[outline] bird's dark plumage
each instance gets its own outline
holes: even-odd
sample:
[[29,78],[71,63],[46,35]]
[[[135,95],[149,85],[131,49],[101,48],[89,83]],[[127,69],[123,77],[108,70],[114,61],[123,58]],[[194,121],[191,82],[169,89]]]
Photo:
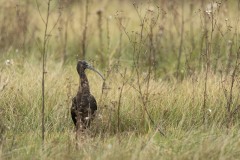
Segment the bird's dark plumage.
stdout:
[[95,115],[95,111],[97,110],[97,103],[93,95],[91,95],[90,90],[90,89],[87,77],[85,73],[85,69],[89,69],[94,71],[97,72],[103,79],[103,76],[96,70],[92,67],[85,61],[78,61],[77,67],[77,71],[79,75],[80,79],[80,82],[79,89],[76,96],[72,99],[72,103],[71,112],[72,119],[75,125],[77,130],[80,129],[82,130],[85,129],[90,126],[90,123],[92,119],[93,119]]

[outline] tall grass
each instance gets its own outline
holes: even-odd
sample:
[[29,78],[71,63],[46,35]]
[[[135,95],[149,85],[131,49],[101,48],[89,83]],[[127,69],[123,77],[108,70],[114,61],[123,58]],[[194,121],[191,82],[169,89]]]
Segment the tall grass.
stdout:
[[[69,114],[70,98],[75,94],[78,83],[78,77],[75,73],[75,69],[71,66],[61,67],[61,63],[49,63],[49,68],[51,68],[46,79],[46,105],[45,112],[46,116],[45,123],[46,132],[45,141],[45,150],[43,154],[50,159],[59,157],[63,158],[78,157],[94,159],[98,157],[107,158],[115,157],[120,159],[125,157],[130,158],[137,156],[142,159],[148,156],[155,158],[166,158],[169,156],[173,158],[182,158],[198,156],[202,158],[212,157],[214,159],[220,156],[233,158],[237,156],[238,150],[240,144],[238,135],[239,121],[239,114],[235,115],[233,124],[230,130],[225,127],[227,122],[226,111],[225,107],[227,103],[221,85],[221,78],[211,72],[208,84],[208,93],[209,101],[206,118],[206,127],[202,129],[202,104],[204,85],[204,81],[200,80],[204,78],[204,73],[187,78],[180,83],[172,81],[168,82],[160,80],[151,80],[149,88],[149,100],[147,108],[154,121],[160,124],[166,136],[162,136],[152,124],[148,124],[149,118],[142,119],[145,111],[142,108],[141,98],[137,92],[132,86],[136,81],[127,82],[124,87],[120,85],[125,83],[118,72],[111,73],[106,83],[109,85],[108,94],[99,105],[97,116],[92,126],[87,133],[89,134],[82,142],[80,150],[75,150],[74,127]],[[5,89],[1,92],[1,125],[4,132],[2,136],[2,158],[15,159],[38,158],[41,152],[41,107],[41,76],[37,76],[41,71],[39,65],[32,62],[23,64],[21,70],[15,65],[6,67],[2,75],[7,76],[12,75],[9,83]],[[101,85],[99,77],[89,71],[88,74],[92,91],[98,102],[101,96]],[[238,85],[233,88],[233,97],[238,97]],[[224,82],[227,85],[231,83],[230,78]],[[120,114],[118,108],[117,104],[121,105]],[[132,76],[128,71],[126,77]],[[121,103],[119,103],[119,95],[121,95]],[[114,136],[120,134],[120,139]],[[67,95],[71,89],[71,96]],[[143,88],[148,87],[144,84]],[[238,100],[234,103],[238,104]]]
[[[49,14],[49,34],[45,34],[49,39],[47,46],[47,65],[44,70],[45,80],[45,114],[44,118],[45,132],[45,145],[43,151],[41,147],[42,97],[41,82],[42,76],[40,47],[43,42],[41,38],[44,31],[44,25],[39,14],[45,15],[49,8],[44,2],[38,4],[28,1],[19,2],[7,1],[0,2],[1,13],[0,18],[0,40],[1,44],[0,55],[0,159],[152,159],[236,159],[240,156],[239,117],[239,74],[238,17],[238,3],[234,1],[224,1],[216,3],[205,1],[167,1],[163,0],[155,1],[137,1],[133,4],[128,1],[102,1],[98,3],[92,0],[82,1],[59,1],[52,0]],[[104,73],[106,79],[104,82],[91,71],[87,71],[87,75],[90,82],[91,92],[95,97],[98,103],[97,115],[91,126],[77,143],[80,147],[76,148],[75,130],[69,112],[72,97],[76,94],[79,81],[75,64],[77,55],[83,56],[97,68]]]

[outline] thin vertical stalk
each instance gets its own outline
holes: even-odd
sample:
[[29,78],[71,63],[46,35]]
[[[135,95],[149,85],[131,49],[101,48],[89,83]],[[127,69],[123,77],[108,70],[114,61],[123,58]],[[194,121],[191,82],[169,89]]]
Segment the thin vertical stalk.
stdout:
[[50,6],[51,0],[48,0],[48,4],[46,5],[48,5],[46,18],[45,24],[45,28],[43,40],[42,57],[42,146],[44,146],[45,134],[45,79],[46,69],[45,71],[46,65],[46,54],[47,46],[48,36],[47,32],[48,30],[48,26],[50,11]]
[[[109,24],[111,17],[109,17],[111,16],[107,17],[106,25],[107,35],[107,52],[109,56],[110,54],[110,29]],[[110,56],[109,57],[110,59]]]
[[206,51],[205,55],[206,61],[206,67],[205,76],[204,89],[204,93],[203,108],[203,123],[207,122],[206,121],[206,113],[207,97],[207,92],[208,84],[207,86],[209,73],[211,62],[212,45],[213,39],[213,35],[215,26],[214,25],[214,18],[213,3],[211,3],[211,10],[210,14],[211,22],[211,26],[210,39],[209,41],[207,25],[206,16],[204,15],[205,34]]
[[204,85],[203,102],[202,111],[203,116],[202,119],[203,124],[205,124],[206,120],[206,113],[207,97],[207,86],[208,88],[207,84],[208,80],[209,62],[209,58],[208,60],[209,52],[209,47],[208,36],[208,32],[206,16],[204,10],[204,0],[202,0],[203,17],[204,19],[204,35],[206,48],[205,51],[205,62],[206,66],[205,70]]
[[[191,18],[190,22],[190,31],[191,39],[190,37],[191,41],[191,45],[193,51],[195,49],[195,45],[194,32],[194,25],[193,18]],[[194,13],[194,2],[191,2],[190,7],[190,12],[189,16],[192,17],[192,16]]]
[[[122,54],[122,42],[123,44],[122,39],[123,33],[121,28],[119,28],[120,33],[119,38],[119,44],[118,57],[118,62],[117,62],[119,66],[119,61],[121,60],[119,60]],[[123,19],[121,16],[119,19],[119,23],[123,24],[122,23]]]
[[100,50],[99,54],[100,56],[101,62],[104,62],[104,58],[103,54],[102,54],[104,49],[103,36],[102,20],[103,15],[103,11],[102,10],[98,10],[100,11],[97,11],[98,19],[98,23],[99,37],[99,42]]
[[102,33],[103,35],[102,21],[102,16],[103,12],[104,11],[100,10],[98,12],[97,10],[98,20],[98,25],[99,35],[99,39],[100,51],[102,52],[104,47],[103,46],[103,38]]
[[120,112],[121,104],[122,94],[124,87],[128,80],[126,80],[126,70],[127,72],[126,68],[123,75],[121,75],[123,80],[122,87],[121,85],[119,96],[118,102],[117,113],[117,131],[119,134],[120,130]]
[[233,44],[231,40],[228,40],[227,48],[228,56],[229,54],[228,59],[226,71],[226,77],[228,75],[231,69],[232,62],[234,58],[233,55],[233,50],[232,52],[233,46]]
[[88,18],[89,12],[88,14],[89,10],[88,12],[89,8],[89,0],[86,0],[85,13],[85,19],[83,32],[82,43],[82,55],[81,55],[83,59],[85,59],[86,53],[86,52],[87,46],[86,48],[87,42],[86,42],[87,40],[87,36],[88,22]]
[[[237,58],[236,56],[235,66],[233,72],[231,76],[231,82],[229,92],[229,98],[227,100],[227,107],[226,105],[228,117],[227,126],[228,130],[230,127],[231,122],[232,124],[232,119],[235,111],[232,111],[231,107],[233,103],[233,89],[235,81],[236,76],[239,66],[239,59],[240,47],[237,52]],[[239,106],[235,107],[238,108],[238,107]]]
[[[228,118],[227,121],[227,125],[226,123],[228,130],[233,122],[233,117],[238,111],[240,107],[238,104],[235,109],[231,109],[234,107],[232,107],[233,103],[233,90],[234,84],[236,80],[237,73],[239,69],[239,62],[240,50],[240,46],[237,51],[236,59],[235,64],[233,71],[231,75],[231,82],[229,90],[229,97],[227,99],[227,105],[226,107],[227,113],[226,117]],[[235,30],[236,38],[236,42],[238,42],[238,27],[236,27],[236,32]],[[239,16],[240,0],[238,2],[237,8],[238,6],[238,14]],[[237,22],[236,26],[238,26],[239,20],[239,18],[237,18]],[[231,66],[227,66],[227,69],[230,71]]]
[[178,56],[177,71],[177,79],[179,79],[179,75],[181,62],[182,51],[183,41],[184,27],[184,0],[182,0],[182,17],[181,30],[181,34],[180,43]]

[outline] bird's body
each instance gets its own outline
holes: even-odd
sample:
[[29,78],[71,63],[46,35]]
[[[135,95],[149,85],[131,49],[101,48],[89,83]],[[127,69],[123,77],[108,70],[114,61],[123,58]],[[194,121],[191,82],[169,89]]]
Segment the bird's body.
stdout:
[[94,114],[97,109],[97,104],[95,99],[91,94],[89,98],[86,102],[83,103],[87,104],[88,107],[81,107],[85,105],[82,105],[78,104],[78,101],[81,101],[81,94],[80,92],[77,96],[72,99],[72,104],[71,113],[72,119],[76,127],[77,123],[77,114],[80,114],[79,117],[83,126],[83,128],[89,127],[90,125],[90,119],[91,121],[94,117]]
[[89,83],[87,77],[85,73],[85,69],[90,69],[96,72],[103,78],[101,74],[93,68],[85,61],[79,61],[77,66],[77,70],[80,77],[80,83],[78,91],[76,96],[72,99],[72,103],[71,112],[72,119],[75,125],[77,130],[79,130],[77,129],[83,130],[90,126],[90,123],[92,119],[93,119],[95,115],[95,111],[97,110],[97,103],[93,95],[91,95],[90,90]]

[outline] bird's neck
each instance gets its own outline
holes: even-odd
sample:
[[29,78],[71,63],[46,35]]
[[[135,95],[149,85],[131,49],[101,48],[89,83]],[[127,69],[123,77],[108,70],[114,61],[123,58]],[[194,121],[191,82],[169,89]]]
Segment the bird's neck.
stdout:
[[90,94],[90,89],[88,80],[86,75],[85,72],[82,72],[80,75],[80,82],[79,91],[80,91],[85,94]]

